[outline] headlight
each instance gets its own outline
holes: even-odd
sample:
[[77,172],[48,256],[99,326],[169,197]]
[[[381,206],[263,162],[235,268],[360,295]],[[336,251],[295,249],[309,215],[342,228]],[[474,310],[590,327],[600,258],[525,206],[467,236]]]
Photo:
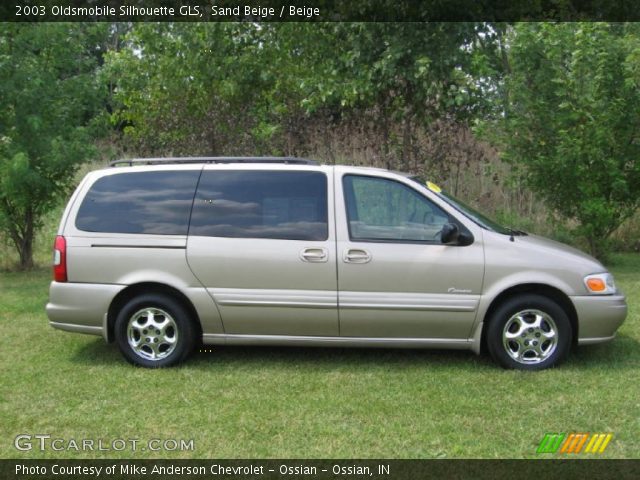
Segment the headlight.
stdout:
[[590,293],[595,294],[614,294],[616,291],[616,289],[613,277],[610,273],[601,273],[599,274],[595,274],[589,275],[584,278],[584,282],[587,289]]

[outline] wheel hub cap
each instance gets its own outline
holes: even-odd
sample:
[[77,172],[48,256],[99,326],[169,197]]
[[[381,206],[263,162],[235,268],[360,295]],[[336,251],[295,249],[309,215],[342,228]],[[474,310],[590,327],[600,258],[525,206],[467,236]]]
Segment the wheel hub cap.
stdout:
[[514,314],[506,323],[503,332],[503,346],[510,357],[517,362],[523,364],[538,364],[551,356],[557,347],[558,337],[557,327],[551,316],[539,310],[527,309]]
[[166,312],[160,309],[154,308],[145,308],[133,314],[128,322],[127,331],[127,336],[128,344],[135,353],[142,358],[155,361],[168,357],[176,349],[178,338],[178,331],[177,326],[173,318]]

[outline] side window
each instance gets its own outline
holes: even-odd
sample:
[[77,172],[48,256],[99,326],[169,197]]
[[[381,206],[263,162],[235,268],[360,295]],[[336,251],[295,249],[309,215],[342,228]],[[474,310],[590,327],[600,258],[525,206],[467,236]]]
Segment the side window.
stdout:
[[189,235],[240,238],[259,238],[320,241],[328,239],[327,196],[327,176],[321,172],[285,171],[204,171],[200,181],[194,205]]
[[76,229],[91,232],[143,234],[187,235],[189,218],[197,181],[201,170],[189,170],[187,171],[160,171],[121,173],[106,176],[99,179],[91,186],[80,207],[76,219]]
[[415,241],[439,243],[441,228],[450,221],[448,214],[435,204],[406,185],[395,181],[381,178],[351,175],[345,175],[343,181],[349,230],[351,240],[366,241]]

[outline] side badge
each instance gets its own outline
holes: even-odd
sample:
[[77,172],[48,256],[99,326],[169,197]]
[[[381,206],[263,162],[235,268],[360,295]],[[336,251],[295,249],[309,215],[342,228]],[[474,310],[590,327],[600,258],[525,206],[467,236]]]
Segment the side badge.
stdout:
[[454,287],[450,287],[447,291],[449,293],[469,294],[473,292],[472,291],[471,289],[458,289]]

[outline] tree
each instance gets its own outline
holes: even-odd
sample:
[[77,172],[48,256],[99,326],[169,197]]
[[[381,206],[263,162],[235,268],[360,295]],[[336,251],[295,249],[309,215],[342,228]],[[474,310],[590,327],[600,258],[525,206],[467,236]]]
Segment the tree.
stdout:
[[125,37],[123,50],[108,54],[106,72],[115,85],[116,110],[112,119],[135,144],[137,150],[146,154],[229,155],[243,153],[243,145],[260,135],[264,110],[261,105],[272,83],[270,75],[270,62],[262,40],[262,29],[251,23],[220,22],[216,23],[189,23],[135,24]]
[[509,54],[510,73],[506,80],[508,102],[503,121],[505,158],[524,166],[524,174],[530,186],[560,215],[577,223],[575,232],[587,241],[592,254],[602,256],[606,251],[608,237],[640,206],[640,67],[640,26],[636,24],[572,23],[559,24],[539,23],[524,23],[515,25],[510,39]]
[[78,165],[86,160],[92,151],[91,134],[95,126],[94,121],[103,104],[103,92],[96,80],[94,73],[101,54],[99,48],[108,32],[108,25],[66,24],[61,23],[27,24],[4,23],[0,27],[0,225],[19,252],[21,270],[33,267],[33,239],[43,216],[61,198],[66,196],[71,188]]
[[[418,131],[444,115],[454,120],[475,116],[488,95],[474,76],[480,52],[495,50],[495,29],[484,23],[278,23],[222,23],[208,24],[136,24],[125,38],[124,49],[107,57],[107,70],[115,86],[116,109],[113,118],[137,150],[145,153],[202,154],[278,153],[295,154],[308,143],[304,128],[315,125],[329,130],[342,122],[371,126],[380,139],[380,145],[386,165],[409,169],[409,157],[416,157],[413,139]],[[391,162],[395,156],[400,157],[400,165]]]
[[[340,116],[370,114],[372,122],[380,131],[384,156],[388,167],[410,169],[409,159],[416,130],[427,127],[440,118],[464,122],[480,112],[484,105],[482,86],[475,75],[484,73],[477,68],[479,53],[495,49],[495,30],[487,23],[384,23],[329,23],[316,26],[304,37],[313,39],[307,58],[310,66],[305,70],[314,76],[305,82],[303,105],[310,111],[320,108],[331,108]],[[392,165],[390,157],[394,155],[391,146],[394,126],[400,126],[397,154],[400,158],[399,164]],[[302,28],[288,25],[281,28]]]

